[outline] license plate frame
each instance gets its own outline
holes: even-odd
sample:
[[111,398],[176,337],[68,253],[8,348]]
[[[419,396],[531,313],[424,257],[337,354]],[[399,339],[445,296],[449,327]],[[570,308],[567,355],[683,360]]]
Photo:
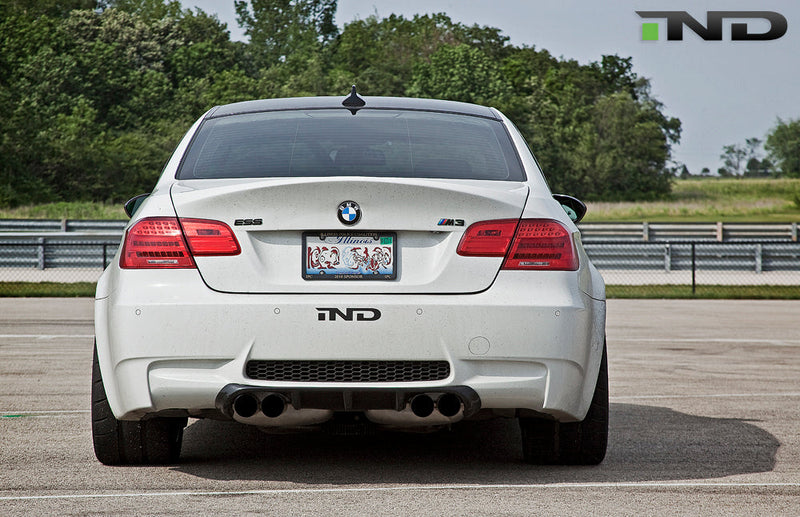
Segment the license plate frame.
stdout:
[[395,280],[397,276],[397,232],[385,231],[320,231],[318,232],[303,232],[302,237],[302,276],[304,280],[320,281]]

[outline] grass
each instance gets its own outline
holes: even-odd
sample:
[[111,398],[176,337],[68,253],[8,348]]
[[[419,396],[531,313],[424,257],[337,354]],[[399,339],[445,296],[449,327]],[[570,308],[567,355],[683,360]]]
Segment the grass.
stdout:
[[800,222],[800,179],[704,179],[700,180],[676,180],[670,198],[662,201],[644,202],[587,202],[588,210],[585,222],[757,222]]
[[127,216],[124,211],[123,204],[108,204],[100,202],[59,202],[38,205],[24,206],[13,208],[0,208],[0,218],[7,219],[64,219],[87,220],[126,220]]
[[643,285],[639,286],[623,285],[606,285],[607,298],[667,299],[800,299],[800,286],[767,286],[763,285],[743,286],[719,285],[698,285],[693,294],[691,285]]
[[[659,299],[663,298],[682,299],[800,299],[800,286],[739,286],[703,285],[697,286],[693,295],[691,285],[645,285],[641,286],[619,285],[607,285],[606,289],[608,298]],[[41,282],[0,282],[0,297],[94,297],[96,284],[91,282],[69,283]]]
[[0,282],[0,297],[94,297],[97,283],[91,282],[61,283],[53,282]]

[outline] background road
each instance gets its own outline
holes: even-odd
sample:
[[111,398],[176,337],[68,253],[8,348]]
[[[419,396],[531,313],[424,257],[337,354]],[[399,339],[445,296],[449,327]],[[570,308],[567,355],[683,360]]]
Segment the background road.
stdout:
[[608,457],[600,467],[539,467],[522,464],[518,430],[513,420],[461,425],[448,433],[424,435],[382,433],[370,439],[336,438],[315,434],[270,435],[233,423],[189,420],[180,465],[152,467],[105,467],[93,458],[88,410],[93,328],[91,299],[0,299],[0,515],[34,514],[147,514],[440,515],[528,515],[547,512],[610,515],[800,515],[800,301],[710,301],[610,300],[608,312],[608,340],[611,395],[611,431]]

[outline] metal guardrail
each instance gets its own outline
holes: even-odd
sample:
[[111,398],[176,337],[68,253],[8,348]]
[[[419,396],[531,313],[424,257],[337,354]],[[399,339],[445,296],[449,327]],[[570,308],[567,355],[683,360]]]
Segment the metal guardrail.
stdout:
[[117,232],[120,236],[127,223],[125,220],[76,220],[64,219],[60,220],[52,219],[44,219],[40,220],[32,219],[0,219],[0,234],[7,232],[59,232],[63,233],[74,232]]
[[[635,224],[613,225],[589,223],[581,225],[584,247],[595,265],[606,275],[609,284],[644,285],[653,284],[692,283],[739,285],[777,285],[800,286],[800,243],[796,239],[797,225],[720,225],[712,224],[678,225]],[[16,230],[0,232],[0,282],[26,281],[30,282],[53,281],[61,282],[94,281],[114,257],[120,244],[125,221],[55,221],[34,221],[0,220],[0,228]],[[688,238],[666,239],[675,235]]]
[[[800,243],[789,241],[759,241],[715,242],[711,241],[637,242],[621,240],[585,242],[584,247],[595,266],[602,270],[672,271],[701,270],[747,271],[753,273],[772,271],[800,271]],[[57,233],[51,234],[21,232],[13,235],[0,233],[0,268],[32,268],[41,270],[55,268],[105,268],[116,252],[120,244],[120,236],[116,234]]]
[[595,266],[602,270],[618,270],[661,271],[667,273],[674,271],[700,270],[719,271],[745,271],[758,274],[770,271],[800,271],[800,243],[779,241],[746,241],[721,243],[702,241],[647,243],[638,243],[627,241],[583,243],[586,251]]
[[42,270],[56,268],[95,268],[104,269],[114,256],[120,244],[120,236],[115,234],[67,234],[59,233],[53,236],[44,237],[40,234],[22,233],[12,237],[5,235],[0,237],[0,268],[30,268]]
[[654,223],[583,223],[579,225],[584,242],[597,241],[629,241],[652,242],[697,241],[711,241],[722,242],[746,240],[784,240],[798,242],[798,223]]

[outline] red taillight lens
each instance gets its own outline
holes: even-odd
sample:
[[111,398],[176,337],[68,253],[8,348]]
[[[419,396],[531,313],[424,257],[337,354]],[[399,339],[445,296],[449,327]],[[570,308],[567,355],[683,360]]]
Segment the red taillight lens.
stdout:
[[240,253],[240,247],[232,231],[228,225],[219,221],[195,219],[181,219],[180,221],[191,252],[195,256],[205,256],[236,255]]
[[571,235],[568,230],[557,221],[546,219],[506,219],[474,223],[466,230],[458,246],[457,253],[464,256],[505,257],[502,269],[511,270],[578,270],[577,254]]
[[164,217],[144,218],[129,229],[126,234],[119,266],[125,268],[196,268],[192,255],[234,255],[240,252],[239,245],[229,227],[223,222],[193,219],[183,219],[179,222],[177,218]]
[[578,257],[572,237],[568,230],[557,221],[544,219],[522,219],[520,223],[510,250],[503,265],[502,269],[519,270],[561,270],[574,271],[578,269]]
[[457,250],[458,254],[464,256],[504,257],[513,238],[518,222],[515,218],[503,220],[485,221],[472,224],[464,233]]

